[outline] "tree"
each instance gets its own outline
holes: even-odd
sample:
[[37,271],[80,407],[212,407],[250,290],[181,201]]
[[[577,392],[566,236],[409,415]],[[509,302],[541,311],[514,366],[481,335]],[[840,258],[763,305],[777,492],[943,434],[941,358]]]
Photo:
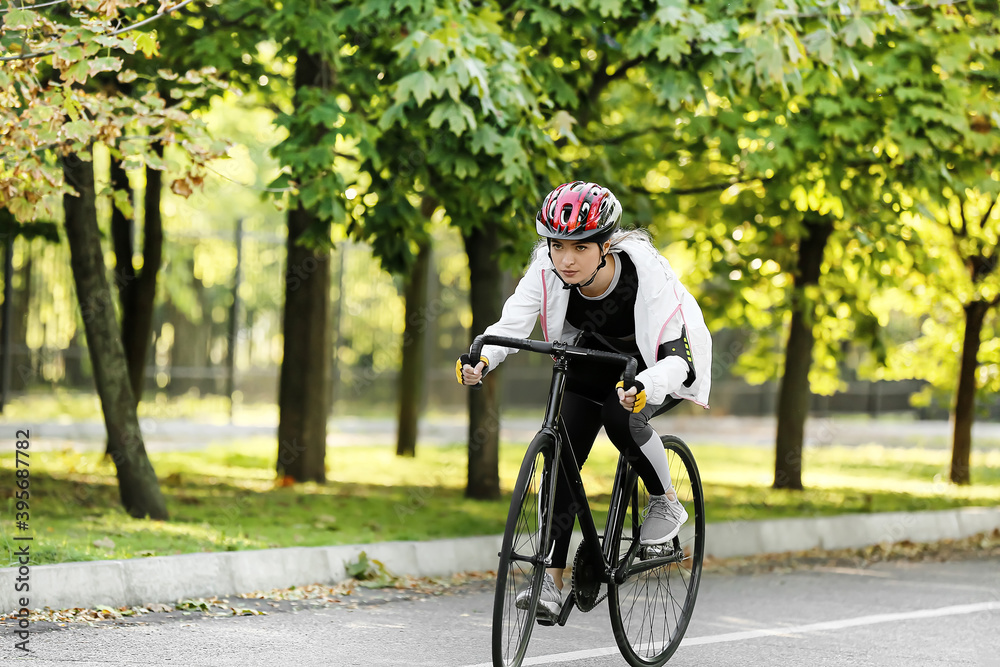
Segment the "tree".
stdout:
[[65,158],[66,181],[74,188],[75,194],[65,194],[65,229],[72,256],[72,268],[82,312],[96,383],[104,414],[108,437],[108,453],[116,467],[122,504],[130,515],[139,518],[168,519],[167,510],[152,467],[146,454],[136,412],[136,402],[131,390],[121,338],[103,265],[103,253],[97,221],[93,163],[71,154]]
[[[563,153],[580,169],[603,174],[603,180],[625,193],[626,207],[639,220],[670,220],[710,266],[703,304],[718,324],[745,318],[756,340],[743,355],[743,370],[759,378],[782,376],[774,486],[801,489],[803,431],[812,387],[828,393],[836,387],[841,341],[852,339],[870,344],[877,358],[884,358],[878,320],[867,305],[874,290],[899,279],[921,254],[913,228],[898,221],[905,186],[927,182],[928,159],[943,167],[948,161],[942,149],[963,134],[963,100],[956,83],[940,114],[929,100],[938,91],[909,84],[922,76],[946,80],[952,62],[966,56],[968,37],[959,27],[964,22],[985,33],[971,50],[990,54],[994,42],[987,4],[958,8],[863,6],[834,14],[817,2],[790,11],[769,4],[755,9],[737,4],[696,6],[667,2],[653,16],[627,4],[600,10],[614,14],[614,31],[580,5],[564,19],[539,6],[525,13],[524,22],[540,26],[543,34],[528,38],[539,46],[538,76],[569,105],[576,96],[581,102],[563,121],[580,139],[579,147],[568,141]],[[780,331],[788,331],[785,346],[773,339]],[[771,351],[784,348],[783,360]]]
[[[293,177],[305,184],[288,213],[288,233],[283,324],[284,348],[279,387],[279,444],[277,468],[279,474],[295,481],[325,481],[325,465],[329,347],[330,246],[328,232],[323,232],[332,216],[323,213],[318,198],[325,195],[316,189],[327,175],[321,158],[305,168],[292,147],[318,147],[332,165],[335,140],[330,140],[328,128],[322,124],[308,125],[304,122],[312,108],[321,108],[332,96],[329,89],[336,72],[328,58],[301,47],[296,56],[295,89],[296,118],[289,119],[290,136],[279,148],[279,155],[293,165]],[[311,171],[316,180],[309,182]]]
[[[415,260],[405,286],[405,325],[402,350],[402,362],[398,395],[399,404],[396,453],[400,456],[415,456],[420,414],[424,397],[428,322],[429,313],[427,308],[428,282],[432,261],[432,247],[428,239],[419,242]],[[427,210],[436,208],[434,200],[426,197],[422,203],[422,210],[428,218]]]
[[[1000,194],[994,180],[990,192],[970,190],[961,193],[946,191],[942,194],[951,196],[944,206],[938,206],[933,219],[944,225],[953,236],[952,256],[966,271],[955,271],[948,290],[934,290],[945,298],[958,299],[964,316],[963,336],[954,405],[953,444],[949,478],[953,483],[966,485],[971,483],[972,426],[974,421],[979,368],[984,328],[990,313],[1000,306],[1000,273],[997,269],[1000,231]],[[995,374],[992,382],[982,382],[991,396],[998,390]],[[994,366],[998,361],[994,352]]]
[[[836,153],[836,159],[853,159],[858,136],[841,152],[831,151],[844,137],[817,142],[808,109],[787,124],[803,129],[797,137],[783,123],[815,93],[846,70],[859,25],[868,30],[870,21],[862,15],[834,16],[817,2],[791,11],[772,6],[666,3],[653,15],[637,4],[592,10],[579,2],[565,20],[537,5],[524,22],[537,25],[542,34],[532,37],[540,50],[535,72],[569,108],[560,111],[559,125],[573,128],[563,152],[580,173],[601,173],[601,180],[622,193],[627,208],[638,222],[667,218],[679,210],[685,214],[673,221],[723,276],[737,275],[733,225],[718,222],[719,216],[741,219],[745,214],[726,210],[747,206],[750,223],[764,218],[766,233],[754,236],[752,252],[757,255],[771,236],[790,247],[776,250],[792,276],[791,325],[782,404],[779,414],[779,461],[792,463],[779,486],[799,487],[802,429],[809,402],[808,378],[813,348],[812,294],[819,280],[826,244],[841,213],[831,212],[829,198],[823,195],[823,180],[843,171],[843,165],[825,165]],[[793,207],[789,201],[796,188],[812,192],[817,206]],[[720,285],[727,293],[720,319],[733,315],[728,277]],[[801,141],[804,149],[781,146],[787,136],[788,146]],[[884,31],[884,19],[869,29]],[[601,22],[613,14],[613,23]]]
[[[139,4],[125,0],[117,3],[90,2],[68,16],[45,16],[30,8],[12,8],[5,11],[0,39],[5,67],[0,73],[0,125],[3,129],[3,152],[0,156],[0,203],[22,222],[50,215],[61,198],[65,214],[65,228],[72,255],[72,267],[109,439],[109,453],[117,469],[121,499],[126,511],[137,517],[167,518],[166,508],[144,448],[122,342],[104,270],[104,256],[97,224],[93,168],[90,153],[95,140],[109,144],[129,159],[155,163],[145,133],[162,135],[182,144],[191,161],[191,170],[174,182],[186,186],[198,180],[200,166],[217,154],[218,147],[207,141],[199,123],[181,111],[168,108],[163,99],[150,92],[137,101],[87,85],[90,79],[105,72],[117,72],[118,81],[128,81],[135,73],[123,68],[122,55],[140,50],[152,57],[156,52],[155,39],[134,30],[148,20],[118,28],[120,11]],[[161,18],[168,13],[151,16],[149,21]]]
[[[171,108],[194,114],[206,109],[213,98],[232,86],[247,91],[265,71],[257,60],[244,57],[257,43],[267,38],[260,30],[260,14],[231,3],[218,5],[204,4],[188,5],[175,12],[173,20],[159,25],[149,35],[158,46],[160,55],[155,60],[140,52],[123,56],[123,66],[132,73],[119,79],[106,74],[101,77],[103,85],[117,89],[121,95],[139,100],[145,93],[154,92]],[[111,233],[116,260],[115,277],[120,303],[122,335],[133,393],[141,401],[146,363],[151,345],[154,306],[158,274],[163,258],[163,236],[161,206],[162,181],[161,172],[164,161],[164,142],[154,138],[149,144],[154,163],[147,162],[144,169],[142,255],[141,266],[134,265],[136,238],[134,207],[130,204],[132,189],[123,155],[112,149],[110,178],[113,194]],[[177,183],[171,186],[182,194],[189,189],[189,183]],[[126,10],[134,21],[144,17],[133,10]],[[238,23],[239,32],[229,29]]]
[[[423,5],[374,3],[332,3],[337,31],[343,37],[332,97],[339,101],[325,113],[344,135],[343,151],[357,159],[356,174],[350,182],[351,197],[343,186],[338,206],[347,207],[349,233],[370,243],[386,269],[404,275],[413,269],[429,214],[438,206],[476,249],[471,256],[474,295],[480,296],[485,280],[494,284],[504,246],[515,241],[521,231],[510,223],[512,214],[537,200],[536,173],[545,173],[544,147],[551,144],[538,121],[539,88],[529,75],[522,52],[503,34],[502,17],[491,4],[475,7],[456,2]],[[470,481],[466,492],[473,497],[495,497],[499,494],[496,395],[491,392],[474,393],[470,431]],[[481,297],[474,307],[473,330],[483,330],[499,310],[499,291],[488,294],[490,313],[485,313]],[[407,312],[407,321],[419,320],[420,313]]]

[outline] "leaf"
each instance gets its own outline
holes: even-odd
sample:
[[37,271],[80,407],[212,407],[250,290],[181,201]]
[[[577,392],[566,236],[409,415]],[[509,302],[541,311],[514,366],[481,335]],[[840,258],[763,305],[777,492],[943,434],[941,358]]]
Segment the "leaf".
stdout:
[[63,134],[69,140],[84,143],[88,142],[96,132],[96,128],[92,122],[85,119],[81,119],[66,123],[63,127]]
[[378,121],[378,128],[384,131],[390,128],[397,123],[404,128],[408,125],[404,110],[405,105],[398,103],[389,107]]
[[657,53],[657,58],[661,61],[667,61],[679,64],[683,55],[690,54],[691,50],[689,43],[682,35],[675,33],[662,36],[656,43]]
[[357,561],[352,563],[345,563],[345,570],[347,574],[353,578],[360,578],[368,571],[370,564],[366,552],[362,551],[359,555]]
[[863,16],[859,16],[846,24],[843,31],[843,37],[845,42],[849,47],[853,47],[859,38],[868,48],[874,46],[876,39],[872,24],[868,19]]
[[411,94],[416,101],[418,106],[420,106],[429,99],[436,88],[436,81],[434,76],[427,72],[423,71],[418,71],[410,74],[399,80],[396,85],[396,90],[394,94],[394,100],[398,103],[405,102]]
[[63,109],[70,118],[71,120],[75,121],[80,118],[81,106],[80,104],[73,95],[67,95],[63,101]]
[[75,63],[71,66],[61,71],[61,76],[64,81],[69,84],[76,83],[82,83],[87,80],[89,73],[89,63],[85,59]]
[[623,0],[598,0],[599,12],[602,17],[613,17],[617,18],[621,16]]
[[561,109],[554,114],[549,126],[557,132],[559,136],[568,138],[572,144],[578,144],[579,142],[572,129],[573,125],[578,121],[569,113],[565,110]]
[[95,58],[89,61],[89,75],[94,76],[100,72],[115,71],[120,71],[122,64],[122,60],[117,57],[102,57],[100,58]]
[[825,64],[829,65],[833,62],[834,56],[834,35],[828,28],[821,28],[804,36],[802,41],[808,52]]
[[6,30],[29,30],[35,27],[38,23],[39,16],[37,12],[26,9],[11,9],[4,17],[3,25]]
[[418,62],[422,67],[428,64],[435,65],[441,62],[447,62],[447,58],[448,50],[445,44],[438,40],[432,37],[428,37],[421,42],[415,53]]
[[547,34],[559,32],[562,28],[562,17],[557,13],[539,6],[531,11],[529,21],[536,24],[541,28],[542,32]]
[[657,21],[662,24],[666,24],[674,27],[679,23],[684,20],[687,6],[687,3],[683,0],[668,0],[660,3],[660,7],[654,15]]
[[132,206],[129,192],[125,190],[116,190],[113,194],[114,206],[128,219],[132,219],[134,215],[134,211]]
[[450,101],[436,107],[428,119],[428,124],[433,128],[439,128],[444,122],[448,121],[450,131],[457,136],[461,136],[467,128],[474,130],[477,126],[475,115],[467,105]]
[[841,111],[841,105],[836,98],[825,97],[821,97],[815,100],[814,107],[816,113],[826,118],[828,118],[839,115]]
[[31,220],[34,216],[35,211],[33,205],[28,202],[24,197],[16,197],[5,203],[9,211],[20,221],[26,221]]
[[171,184],[170,188],[173,193],[179,196],[186,198],[190,197],[193,191],[189,182],[185,179],[175,179]]
[[[499,153],[499,149],[502,143],[502,138],[497,131],[492,125],[483,125],[472,134],[470,145],[473,153],[476,154],[482,151],[489,155],[495,155]],[[566,113],[564,110],[559,113]]]
[[135,38],[135,42],[136,48],[144,54],[147,59],[151,58],[158,53],[159,45],[156,36],[156,30],[148,32],[140,32]]

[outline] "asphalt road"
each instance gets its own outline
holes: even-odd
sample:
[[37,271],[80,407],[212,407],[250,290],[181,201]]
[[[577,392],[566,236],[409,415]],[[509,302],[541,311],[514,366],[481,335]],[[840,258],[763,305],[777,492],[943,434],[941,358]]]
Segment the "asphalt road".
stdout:
[[[827,666],[1000,666],[1000,563],[992,559],[939,563],[880,563],[859,569],[847,566],[741,575],[709,572],[704,577],[694,618],[683,645],[668,664],[673,667],[738,665],[742,667]],[[338,603],[239,603],[243,606],[262,604],[268,615],[211,617],[201,614],[155,613],[136,621],[32,628],[29,656],[15,658],[13,628],[3,626],[0,664],[65,665],[167,665],[236,667],[290,665],[294,667],[368,665],[382,666],[485,667],[489,664],[492,585],[487,582],[458,587],[443,595],[365,592],[365,600],[352,596]],[[626,665],[613,642],[606,602],[587,614],[574,612],[565,628],[536,628],[525,664],[600,667]]]

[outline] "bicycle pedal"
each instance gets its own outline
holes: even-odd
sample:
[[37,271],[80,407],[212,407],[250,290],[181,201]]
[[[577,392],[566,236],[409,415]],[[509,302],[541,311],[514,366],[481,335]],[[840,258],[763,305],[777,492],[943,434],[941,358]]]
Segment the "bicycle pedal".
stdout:
[[558,623],[558,616],[552,614],[546,610],[540,608],[536,613],[536,624],[549,627],[554,626]]
[[646,560],[670,556],[675,552],[671,544],[664,544],[662,545],[650,545],[642,547],[639,555],[641,560]]

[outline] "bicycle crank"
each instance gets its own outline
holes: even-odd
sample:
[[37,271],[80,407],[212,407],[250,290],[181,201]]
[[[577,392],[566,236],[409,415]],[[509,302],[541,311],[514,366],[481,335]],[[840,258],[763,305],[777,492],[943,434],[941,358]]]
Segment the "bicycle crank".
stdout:
[[576,606],[582,611],[586,612],[591,610],[607,597],[607,591],[600,596],[603,563],[595,561],[591,550],[586,543],[581,543],[575,556],[572,573],[572,583]]

